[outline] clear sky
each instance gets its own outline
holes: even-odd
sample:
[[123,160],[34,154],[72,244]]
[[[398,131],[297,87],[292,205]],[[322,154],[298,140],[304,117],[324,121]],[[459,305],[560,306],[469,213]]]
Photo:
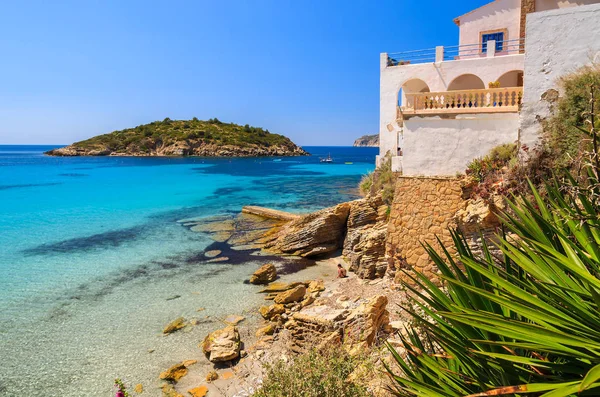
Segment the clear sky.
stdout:
[[344,0],[166,1],[162,2],[123,0],[108,1],[80,0],[70,2],[58,1],[3,1],[0,5],[0,144],[65,144],[115,130],[164,119],[217,118],[223,121],[260,126],[288,136],[300,145],[350,145],[359,135],[378,133],[379,101],[379,53],[418,49],[457,44],[458,30],[452,19],[484,4],[485,0],[444,1],[414,0]]

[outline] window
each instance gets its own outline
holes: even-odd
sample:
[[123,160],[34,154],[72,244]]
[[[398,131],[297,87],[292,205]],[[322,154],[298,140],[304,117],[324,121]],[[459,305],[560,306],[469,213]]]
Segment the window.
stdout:
[[484,33],[481,34],[481,38],[482,52],[487,54],[487,42],[491,40],[496,40],[496,47],[495,49],[497,53],[503,50],[504,39],[505,33],[503,30],[498,32]]

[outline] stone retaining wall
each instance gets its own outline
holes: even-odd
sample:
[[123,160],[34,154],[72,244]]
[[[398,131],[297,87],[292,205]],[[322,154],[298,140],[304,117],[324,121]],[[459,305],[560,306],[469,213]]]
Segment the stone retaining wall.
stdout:
[[428,243],[437,249],[441,248],[436,240],[437,236],[448,249],[453,247],[451,236],[448,228],[456,228],[455,214],[466,205],[459,180],[452,178],[406,177],[398,177],[393,204],[391,209],[386,246],[386,254],[388,261],[388,273],[395,277],[396,282],[406,280],[406,276],[398,269],[414,269],[424,274],[434,281],[437,277],[437,269],[420,243]]

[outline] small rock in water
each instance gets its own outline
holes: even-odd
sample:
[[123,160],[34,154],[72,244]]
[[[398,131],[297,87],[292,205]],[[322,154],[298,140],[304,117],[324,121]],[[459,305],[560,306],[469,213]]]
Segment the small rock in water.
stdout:
[[275,266],[269,263],[262,266],[251,276],[249,280],[251,284],[267,284],[275,280],[277,276],[277,272]]
[[223,322],[229,325],[236,325],[245,320],[245,317],[236,315],[230,315],[223,319]]
[[188,390],[188,393],[193,397],[204,397],[208,393],[208,389],[207,386],[203,385],[202,385],[195,388]]
[[168,301],[177,299],[181,297],[181,295],[175,295],[173,296],[172,296],[166,299]]
[[217,257],[219,258],[214,258],[207,261],[208,263],[212,263],[223,262],[227,261],[230,259],[227,257]]
[[228,326],[206,336],[201,346],[206,356],[212,363],[230,361],[239,357],[240,347],[241,344],[239,332],[235,326]]
[[186,325],[185,318],[183,317],[179,317],[168,324],[163,330],[163,334],[169,334],[179,330],[185,327]]
[[223,252],[219,250],[209,250],[204,253],[205,256],[209,258],[214,258],[218,256]]
[[275,282],[273,283],[272,283],[258,292],[263,293],[270,293],[281,292],[286,291],[295,287],[299,285],[304,284],[299,282],[287,283],[279,282]]
[[171,367],[159,375],[160,379],[176,383],[177,382],[188,373],[188,369],[186,367],[184,363],[180,363]]

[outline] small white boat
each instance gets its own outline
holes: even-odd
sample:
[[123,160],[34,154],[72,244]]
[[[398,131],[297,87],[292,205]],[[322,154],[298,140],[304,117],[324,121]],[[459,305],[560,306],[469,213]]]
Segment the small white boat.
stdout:
[[323,163],[333,163],[334,161],[330,154],[330,152],[327,157],[323,158],[320,158],[320,162]]

